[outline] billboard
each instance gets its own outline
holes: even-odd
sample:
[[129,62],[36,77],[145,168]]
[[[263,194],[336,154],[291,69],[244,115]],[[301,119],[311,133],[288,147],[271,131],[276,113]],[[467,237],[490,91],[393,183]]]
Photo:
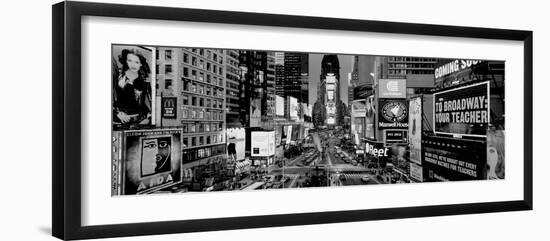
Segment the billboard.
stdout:
[[439,87],[445,87],[453,85],[457,85],[462,83],[470,79],[469,76],[473,71],[476,66],[483,62],[480,60],[471,60],[461,59],[453,60],[445,59],[441,59],[436,63],[436,67],[434,71],[435,84]]
[[422,156],[421,152],[422,146],[422,97],[418,96],[420,97],[415,97],[410,99],[409,104],[409,113],[408,136],[410,148],[410,161],[422,166]]
[[279,116],[284,116],[284,110],[285,102],[284,97],[283,97],[276,95],[276,100],[275,98],[276,104],[276,115]]
[[450,181],[473,180],[479,180],[486,179],[486,143],[479,141],[451,138],[431,136],[425,136],[423,142],[423,161],[422,166],[424,170],[424,179],[431,181]]
[[379,111],[379,115],[378,122],[379,129],[404,129],[408,128],[408,102],[403,99],[379,99],[379,105],[378,103]]
[[482,137],[486,135],[486,130],[490,120],[490,114],[489,109],[490,105],[489,90],[489,82],[485,82],[438,92],[433,94],[434,126],[434,132],[442,134],[458,134],[468,136],[475,136]]
[[487,135],[487,175],[486,173],[487,179],[504,179],[505,177],[505,141],[505,134],[504,130],[488,130]]
[[124,146],[122,149],[122,162],[125,171],[124,175],[123,190],[123,195],[148,193],[180,183],[182,180],[180,169],[181,165],[182,148],[181,144],[182,133],[182,129],[159,129],[155,130],[124,131]]
[[227,142],[227,148],[228,156],[229,158],[234,160],[235,161],[240,161],[245,159],[246,134],[245,129],[243,128],[227,128],[226,132]]
[[162,97],[161,100],[161,113],[163,118],[174,119],[177,117],[177,98],[175,97]]
[[265,157],[269,156],[274,155],[275,147],[275,131],[251,131],[251,157]]
[[416,164],[412,162],[410,162],[409,173],[409,177],[418,182],[422,182],[423,180],[423,171],[421,166]]
[[375,135],[375,115],[376,111],[375,108],[374,95],[370,96],[366,98],[365,110],[366,114],[365,125],[365,137],[368,138],[374,139]]
[[127,45],[112,45],[112,78],[111,82],[112,90],[112,120],[113,130],[122,130],[135,129],[141,126],[150,126],[155,124],[156,108],[156,81],[155,72],[156,64],[155,53],[156,49],[151,47]]
[[406,98],[406,79],[379,79],[378,86],[378,97],[381,98],[390,98],[394,99],[399,98]]
[[298,104],[297,99],[293,97],[289,97],[289,108],[290,114],[289,114],[291,119],[296,120],[294,119],[298,119],[298,112],[299,108]]

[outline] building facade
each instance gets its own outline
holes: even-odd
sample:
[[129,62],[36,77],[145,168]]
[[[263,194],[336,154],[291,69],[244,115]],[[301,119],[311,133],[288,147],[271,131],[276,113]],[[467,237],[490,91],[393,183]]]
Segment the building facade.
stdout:
[[204,179],[208,178],[208,173],[215,175],[214,171],[208,169],[221,164],[226,158],[225,122],[226,118],[226,96],[225,85],[226,81],[224,61],[225,54],[222,50],[191,48],[168,48],[160,47],[157,52],[157,90],[158,108],[164,109],[164,99],[175,100],[175,114],[165,115],[165,111],[159,111],[158,121],[157,125],[163,128],[173,127],[183,129],[182,144],[182,167],[186,173],[194,173],[192,180],[186,180],[186,184],[191,184],[190,188],[194,187],[200,189],[204,183]]

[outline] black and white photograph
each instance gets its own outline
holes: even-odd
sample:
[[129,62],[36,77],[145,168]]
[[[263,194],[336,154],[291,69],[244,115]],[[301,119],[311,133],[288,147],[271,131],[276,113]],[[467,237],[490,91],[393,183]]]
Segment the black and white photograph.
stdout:
[[497,181],[505,179],[505,87],[504,83],[505,61],[474,59],[339,54],[189,47],[140,46],[129,44],[112,44],[112,142],[112,196],[143,194],[161,194],[199,192],[261,191],[274,189],[335,188],[358,185],[429,185],[421,183],[460,181]]

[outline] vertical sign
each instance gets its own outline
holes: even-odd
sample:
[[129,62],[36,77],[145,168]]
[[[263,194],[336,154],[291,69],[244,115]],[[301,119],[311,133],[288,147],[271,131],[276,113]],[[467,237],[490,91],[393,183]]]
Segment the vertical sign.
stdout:
[[409,119],[408,132],[410,148],[410,161],[422,166],[422,152],[421,154],[422,146],[422,97],[415,97],[410,99],[409,106]]
[[177,98],[175,97],[162,97],[161,101],[162,111],[162,117],[164,118],[175,119],[177,116]]

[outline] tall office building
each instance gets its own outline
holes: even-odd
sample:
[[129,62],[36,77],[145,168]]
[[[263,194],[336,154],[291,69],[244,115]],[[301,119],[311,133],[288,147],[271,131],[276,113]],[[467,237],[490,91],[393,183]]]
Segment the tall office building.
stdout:
[[158,106],[162,109],[167,107],[176,109],[168,115],[164,111],[160,111],[157,117],[160,126],[164,128],[174,127],[183,129],[182,146],[182,169],[200,173],[196,168],[207,163],[218,163],[226,158],[226,144],[224,132],[226,116],[225,96],[225,85],[226,81],[224,61],[224,55],[223,50],[191,48],[170,48],[160,47],[157,52],[157,97],[160,101]]
[[434,87],[435,86],[434,73],[435,66],[438,59],[434,58],[410,57],[378,57],[378,78],[391,79],[407,79],[407,93],[411,95],[421,93]]
[[338,57],[335,55],[324,55],[321,64],[320,86],[320,90],[323,95],[323,98],[319,99],[326,108],[325,115],[325,123],[329,128],[333,128],[339,125],[338,120],[341,115],[342,107],[340,97],[340,69]]
[[224,50],[225,63],[226,91],[226,122],[227,128],[242,127],[241,123],[239,119],[239,111],[240,107],[239,98],[240,71],[239,66],[239,52],[236,50]]

